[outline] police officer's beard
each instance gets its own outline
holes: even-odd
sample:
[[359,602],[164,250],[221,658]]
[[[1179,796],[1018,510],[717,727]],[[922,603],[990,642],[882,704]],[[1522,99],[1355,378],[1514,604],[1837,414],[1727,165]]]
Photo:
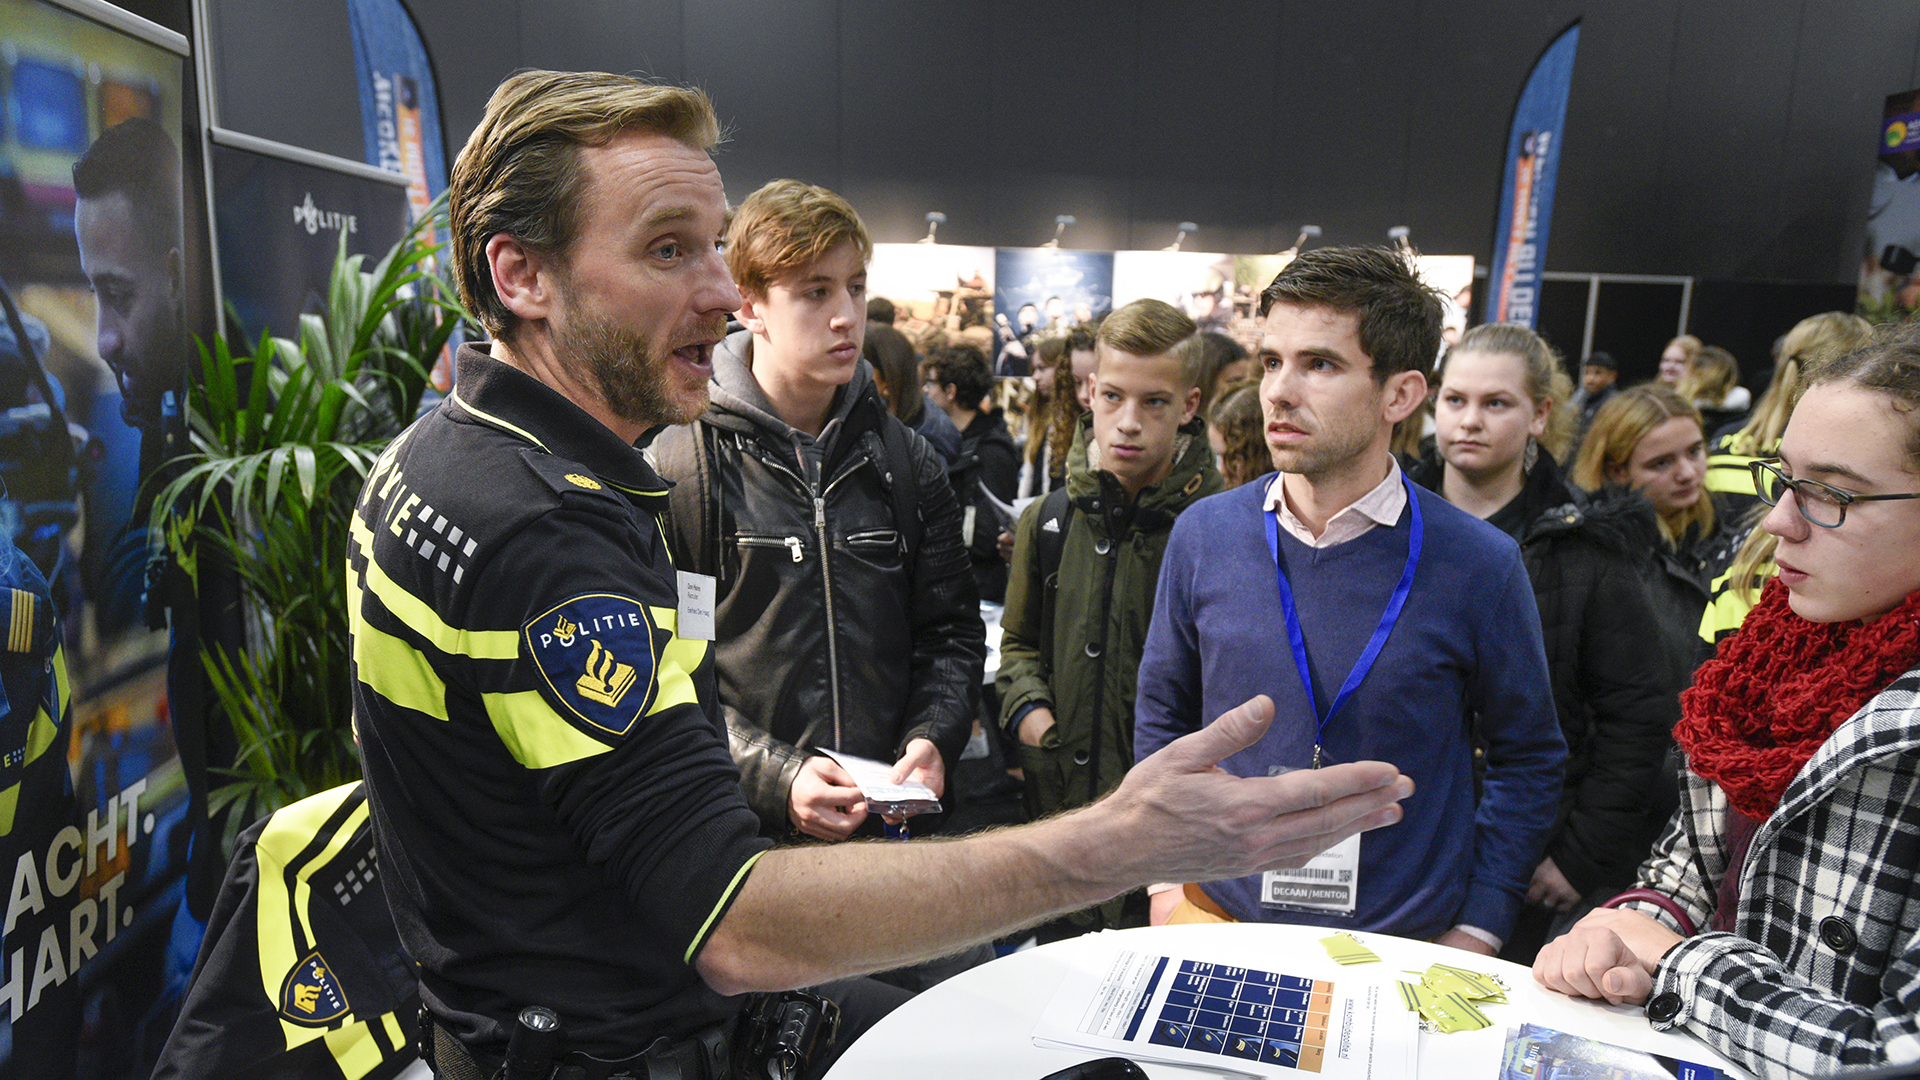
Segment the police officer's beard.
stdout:
[[666,357],[657,355],[648,336],[628,330],[596,317],[576,317],[556,337],[556,350],[592,375],[610,412],[626,420],[647,425],[687,423],[699,416],[707,404],[703,392],[696,402],[675,400],[666,384]]

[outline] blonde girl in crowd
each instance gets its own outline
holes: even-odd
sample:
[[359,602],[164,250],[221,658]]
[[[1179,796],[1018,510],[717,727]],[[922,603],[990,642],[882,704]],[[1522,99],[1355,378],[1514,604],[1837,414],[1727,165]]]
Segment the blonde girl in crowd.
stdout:
[[1473,328],[1446,354],[1433,403],[1437,454],[1413,469],[1413,477],[1461,508],[1498,526],[1519,542],[1538,603],[1556,709],[1569,752],[1556,827],[1534,874],[1525,906],[1502,956],[1528,963],[1550,932],[1631,882],[1634,869],[1646,855],[1659,822],[1647,818],[1644,793],[1661,781],[1661,766],[1678,713],[1678,683],[1661,645],[1644,569],[1661,532],[1647,500],[1616,486],[1587,497],[1568,486],[1555,462],[1575,418],[1568,405],[1571,387],[1556,355],[1540,336],[1520,325],[1492,324]]
[[1712,597],[1699,629],[1703,639],[1712,644],[1732,632],[1755,604],[1761,584],[1773,575],[1774,538],[1758,526],[1760,507],[1750,469],[1753,459],[1771,457],[1775,452],[1810,365],[1845,354],[1865,345],[1871,337],[1872,326],[1856,315],[1835,311],[1805,318],[1785,335],[1771,381],[1743,428],[1712,441],[1708,454],[1706,486],[1741,527],[1746,527],[1745,538],[1726,572],[1712,582]]
[[1709,598],[1710,585],[1730,561],[1739,538],[1725,523],[1704,485],[1706,438],[1700,412],[1671,388],[1656,381],[1620,391],[1601,407],[1574,462],[1572,481],[1590,492],[1609,485],[1624,485],[1644,495],[1658,515],[1661,538],[1649,554],[1649,582],[1663,642],[1687,674],[1707,653],[1697,634]]

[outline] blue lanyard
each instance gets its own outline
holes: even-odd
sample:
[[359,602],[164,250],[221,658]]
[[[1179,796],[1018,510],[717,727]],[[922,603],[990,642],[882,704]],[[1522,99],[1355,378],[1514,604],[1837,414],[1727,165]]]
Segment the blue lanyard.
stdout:
[[[1321,717],[1315,698],[1304,636],[1290,584],[1280,559],[1278,536],[1278,507],[1266,515],[1266,530],[1269,547],[1275,561],[1278,590],[1286,624],[1289,641],[1308,704],[1317,721],[1312,767],[1319,768],[1325,727],[1361,684],[1373,666],[1398,620],[1409,594],[1422,548],[1423,524],[1418,497],[1409,478],[1402,472],[1407,493],[1410,516],[1410,535],[1406,564],[1377,626],[1325,715]],[[1275,485],[1283,482],[1276,476]]]

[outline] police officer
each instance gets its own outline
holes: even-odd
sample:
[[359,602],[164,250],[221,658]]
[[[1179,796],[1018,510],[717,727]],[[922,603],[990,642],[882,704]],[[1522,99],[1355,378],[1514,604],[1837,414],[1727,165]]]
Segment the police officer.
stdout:
[[10,1002],[0,1006],[0,1074],[59,1079],[74,1076],[81,1014],[80,980],[75,973],[36,986],[49,954],[60,969],[61,943],[68,932],[70,903],[44,901],[42,880],[58,874],[52,852],[65,850],[56,838],[66,829],[81,825],[67,753],[71,739],[70,691],[60,628],[47,581],[33,561],[10,540],[0,539],[0,616],[6,631],[0,638],[0,867],[5,867],[14,897],[0,940],[0,984]]
[[747,992],[793,988],[938,956],[1152,880],[1205,880],[1301,861],[1347,835],[1394,821],[1411,784],[1382,762],[1258,779],[1232,779],[1211,766],[1263,733],[1271,707],[1252,702],[1139,767],[1114,797],[1072,816],[953,842],[770,850],[743,798],[712,703],[710,617],[699,582],[675,573],[659,528],[667,491],[638,449],[664,425],[688,422],[705,408],[712,350],[740,299],[719,253],[727,203],[709,152],[718,128],[704,94],[602,74],[523,72],[502,83],[458,160],[450,183],[454,261],[463,298],[494,339],[460,352],[455,392],[394,442],[373,469],[359,504],[348,568],[354,608],[355,708],[377,841],[399,933],[420,968],[443,1075],[488,1075],[503,1061],[512,1020],[525,1005],[550,1006],[562,1021],[564,1059],[586,1076],[727,1070],[721,1053]]
[[354,782],[308,797],[275,812],[243,832],[207,927],[193,976],[153,1075],[154,1080],[385,1080],[426,1072],[416,1063],[417,979],[389,916],[362,783]]

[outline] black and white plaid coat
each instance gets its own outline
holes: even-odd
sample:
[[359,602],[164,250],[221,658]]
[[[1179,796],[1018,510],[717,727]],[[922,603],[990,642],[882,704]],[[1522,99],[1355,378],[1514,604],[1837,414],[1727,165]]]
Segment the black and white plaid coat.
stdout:
[[[1684,1027],[1737,1063],[1767,1077],[1819,1075],[1845,1064],[1920,1061],[1920,668],[1899,677],[1833,733],[1787,788],[1776,811],[1756,830],[1743,873],[1735,933],[1702,932],[1673,948],[1658,965],[1647,1010],[1656,1028]],[[1728,804],[1720,787],[1688,772],[1679,811],[1640,872],[1639,885],[1672,896],[1702,928],[1708,923],[1727,862],[1722,833]],[[1673,927],[1673,919],[1644,903],[1628,905]]]

